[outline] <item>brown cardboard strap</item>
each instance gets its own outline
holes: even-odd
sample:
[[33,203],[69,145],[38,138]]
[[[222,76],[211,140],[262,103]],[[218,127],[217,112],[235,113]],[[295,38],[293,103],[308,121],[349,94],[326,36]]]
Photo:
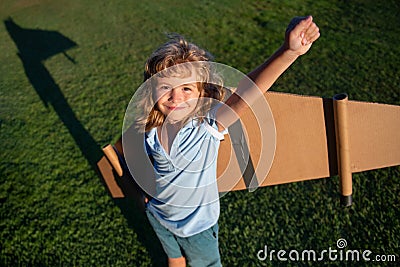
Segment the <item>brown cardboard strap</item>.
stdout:
[[112,145],[110,144],[109,144],[102,148],[105,155],[113,167],[116,172],[120,177],[123,175],[123,171],[121,165],[116,151]]
[[335,132],[336,132],[337,157],[338,161],[338,171],[340,179],[341,192],[342,196],[348,197],[352,195],[352,178],[350,154],[348,122],[348,112],[347,108],[348,104],[348,96],[345,94],[338,94],[333,97],[334,103]]

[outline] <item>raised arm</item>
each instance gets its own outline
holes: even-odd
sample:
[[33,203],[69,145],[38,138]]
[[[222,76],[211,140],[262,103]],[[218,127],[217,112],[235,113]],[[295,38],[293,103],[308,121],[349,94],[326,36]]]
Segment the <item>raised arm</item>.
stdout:
[[[247,75],[253,82],[251,82],[247,79],[243,79],[239,84],[237,90],[227,99],[226,104],[219,109],[217,113],[217,118],[220,130],[228,127],[238,119],[250,105],[267,91],[284,71],[300,56],[304,54],[309,50],[311,46],[320,36],[319,29],[313,21],[312,16],[306,17],[297,17],[292,19],[286,31],[284,44],[266,61]],[[253,81],[256,85],[258,86],[254,86]]]

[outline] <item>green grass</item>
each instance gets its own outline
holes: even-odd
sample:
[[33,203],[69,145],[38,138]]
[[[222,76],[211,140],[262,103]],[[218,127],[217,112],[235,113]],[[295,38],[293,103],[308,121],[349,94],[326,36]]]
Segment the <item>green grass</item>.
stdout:
[[[109,1],[47,0],[25,1],[2,0],[0,4],[0,16],[4,22],[10,16],[21,28],[57,31],[78,45],[67,52],[72,61],[60,53],[42,61],[47,73],[36,64],[26,73],[15,44],[4,25],[0,29],[0,135],[3,148],[0,153],[0,217],[0,266],[161,266],[166,260],[160,246],[145,219],[129,199],[114,200],[109,196],[92,166],[99,159],[101,146],[115,141],[120,135],[125,108],[137,87],[141,84],[144,60],[165,38],[164,33],[178,32],[211,52],[217,61],[234,67],[246,73],[259,64],[281,44],[286,25],[292,16],[312,14],[320,27],[322,36],[305,57],[299,59],[278,81],[271,90],[291,93],[331,97],[336,93],[347,92],[350,99],[400,105],[400,49],[398,43],[400,32],[400,4],[396,1],[219,1],[160,1],[156,4],[124,0]],[[338,204],[338,177],[258,189],[255,193],[231,192],[221,199],[220,246],[224,266],[287,266],[285,262],[258,261],[256,253],[266,245],[272,249],[311,249],[320,250],[336,247],[336,239],[346,238],[349,249],[369,249],[375,254],[396,254],[399,261],[399,223],[400,167],[393,167],[353,175],[355,205],[344,209]],[[36,86],[44,89],[37,93],[28,75],[48,75],[37,78]],[[344,266],[347,262],[327,262],[333,266]],[[300,262],[299,265],[315,265],[311,262]]]

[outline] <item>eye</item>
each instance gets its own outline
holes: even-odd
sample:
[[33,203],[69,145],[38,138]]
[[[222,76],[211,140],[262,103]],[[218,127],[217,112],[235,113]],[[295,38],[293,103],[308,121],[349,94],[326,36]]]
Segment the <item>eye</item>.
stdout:
[[192,88],[188,87],[184,87],[183,90],[187,92],[191,92],[192,90]]
[[158,87],[158,90],[162,91],[166,91],[171,90],[171,87],[166,85],[161,85],[163,86]]

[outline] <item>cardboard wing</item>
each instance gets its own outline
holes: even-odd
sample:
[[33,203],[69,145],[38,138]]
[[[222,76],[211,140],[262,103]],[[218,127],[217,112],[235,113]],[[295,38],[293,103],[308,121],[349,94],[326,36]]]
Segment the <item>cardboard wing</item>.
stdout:
[[[338,95],[331,99],[272,92],[267,92],[265,96],[270,106],[272,112],[276,130],[276,148],[272,164],[266,176],[264,170],[258,173],[263,163],[258,123],[250,108],[242,117],[240,126],[244,129],[248,129],[245,134],[237,136],[229,136],[221,143],[218,160],[218,184],[220,192],[247,189],[321,178],[326,178],[339,175],[341,180],[341,186],[340,190],[343,197],[343,204],[350,205],[352,192],[352,173],[392,166],[400,165],[400,106],[353,101],[348,101],[347,95],[343,94]],[[104,150],[105,156],[98,164],[101,173],[113,197],[123,197],[127,194],[115,183],[114,172],[118,176],[129,175],[122,165],[124,156],[120,140],[113,146],[106,146]],[[244,161],[242,155],[243,150],[249,151],[249,159]],[[225,177],[238,177],[234,184]]]

